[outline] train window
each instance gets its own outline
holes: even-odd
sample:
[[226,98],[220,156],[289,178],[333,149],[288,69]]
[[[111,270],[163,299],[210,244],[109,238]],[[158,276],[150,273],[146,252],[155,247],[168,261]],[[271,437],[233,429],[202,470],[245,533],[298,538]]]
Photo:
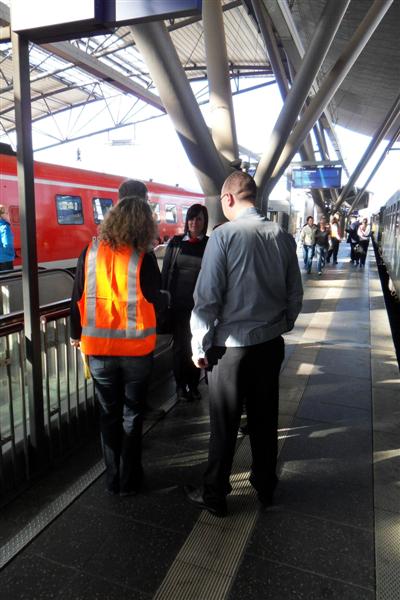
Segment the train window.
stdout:
[[182,220],[184,224],[186,220],[186,216],[189,208],[188,206],[182,206]]
[[92,199],[93,213],[95,224],[99,224],[103,221],[105,216],[110,209],[113,205],[112,200],[110,199],[96,197]]
[[19,207],[17,206],[11,206],[10,204],[9,209],[9,213],[10,223],[13,224],[19,224],[20,220],[19,215]]
[[151,208],[153,213],[154,218],[158,224],[160,221],[160,207],[159,203],[155,202],[149,202]]
[[82,200],[79,196],[63,195],[56,195],[57,219],[59,224],[65,225],[70,224],[72,225],[83,224]]
[[166,204],[165,207],[165,219],[166,223],[177,223],[177,212],[176,205],[174,204]]

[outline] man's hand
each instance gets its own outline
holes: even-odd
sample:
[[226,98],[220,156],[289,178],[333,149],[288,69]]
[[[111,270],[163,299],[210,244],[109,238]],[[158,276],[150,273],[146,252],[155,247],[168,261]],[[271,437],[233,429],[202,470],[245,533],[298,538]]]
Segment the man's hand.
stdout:
[[78,339],[74,339],[70,338],[70,345],[76,348],[79,348],[80,346],[80,340]]
[[201,358],[197,358],[197,359],[193,357],[193,361],[197,368],[204,369],[208,367],[208,361],[206,357]]

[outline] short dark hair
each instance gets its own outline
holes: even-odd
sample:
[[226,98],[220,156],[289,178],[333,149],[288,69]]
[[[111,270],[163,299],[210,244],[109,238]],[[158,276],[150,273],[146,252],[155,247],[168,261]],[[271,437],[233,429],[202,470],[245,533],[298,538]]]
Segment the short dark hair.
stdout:
[[241,171],[233,171],[226,179],[223,185],[224,193],[230,193],[236,196],[239,201],[248,201],[255,202],[257,195],[257,186],[253,178],[248,173]]
[[146,186],[142,181],[130,179],[126,179],[120,186],[118,191],[119,199],[121,200],[125,198],[131,198],[138,197],[147,200],[148,194],[148,190]]
[[206,207],[201,204],[197,203],[190,206],[188,210],[186,215],[184,233],[187,234],[188,230],[188,221],[192,219],[202,213],[204,217],[204,225],[202,233],[203,234],[207,233],[208,223],[208,212]]
[[308,216],[307,216],[306,221],[307,223],[309,219],[313,219],[314,221],[314,217],[311,215],[310,215]]

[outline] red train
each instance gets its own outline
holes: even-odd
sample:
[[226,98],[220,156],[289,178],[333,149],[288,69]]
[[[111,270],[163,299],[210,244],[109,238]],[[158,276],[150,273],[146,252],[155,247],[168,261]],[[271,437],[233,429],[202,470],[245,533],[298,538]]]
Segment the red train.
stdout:
[[[74,168],[35,162],[34,169],[38,263],[45,268],[53,267],[70,268],[75,266],[77,258],[84,247],[96,233],[99,224],[110,207],[117,202],[119,185],[126,177],[105,174]],[[145,181],[149,191],[149,200],[159,227],[159,236],[162,240],[177,233],[182,233],[187,210],[192,203],[204,203],[204,197],[200,194],[176,187]],[[21,263],[21,249],[16,157],[11,153],[0,152],[0,203],[8,207],[8,215],[15,237],[16,265]]]

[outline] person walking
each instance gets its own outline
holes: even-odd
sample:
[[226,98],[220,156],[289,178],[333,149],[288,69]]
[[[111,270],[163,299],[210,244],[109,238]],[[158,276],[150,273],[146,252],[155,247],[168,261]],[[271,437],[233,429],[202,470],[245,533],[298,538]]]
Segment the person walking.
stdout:
[[71,305],[71,345],[80,349],[88,358],[89,366],[100,411],[100,427],[103,452],[106,468],[106,491],[110,494],[133,495],[139,491],[143,478],[143,470],[141,461],[143,412],[153,360],[153,353],[156,343],[156,322],[155,307],[161,310],[167,302],[166,295],[162,295],[160,273],[156,262],[150,251],[155,234],[155,225],[150,206],[144,198],[130,196],[124,198],[108,212],[100,227],[98,239],[94,239],[82,253],[78,261]]
[[371,229],[367,218],[363,218],[362,222],[357,231],[357,234],[359,238],[359,246],[361,247],[361,251],[359,256],[360,262],[359,266],[361,268],[365,267],[366,258],[371,234]]
[[312,260],[314,256],[315,250],[315,235],[317,227],[314,223],[314,219],[312,216],[308,216],[305,224],[301,231],[300,240],[303,246],[303,255],[304,265],[307,273],[311,273],[312,264]]
[[222,225],[212,233],[203,258],[203,262],[194,293],[195,303],[191,319],[193,361],[200,368],[208,368],[211,433],[209,443],[208,460],[201,487],[187,485],[184,489],[188,502],[221,518],[227,514],[226,496],[231,492],[230,475],[244,399],[246,403],[248,425],[252,454],[250,482],[257,491],[260,502],[266,505],[271,502],[277,479],[276,475],[279,392],[279,374],[284,355],[284,342],[282,334],[291,330],[301,309],[303,292],[294,238],[274,222],[268,221],[255,206],[257,187],[252,177],[240,170],[231,174],[224,182],[221,193],[222,210],[229,222]]
[[326,262],[330,263],[331,256],[333,264],[338,264],[338,259],[337,261],[338,255],[339,247],[341,240],[341,233],[339,223],[337,218],[333,217],[331,221],[330,230],[330,246],[328,250],[326,258]]
[[0,205],[0,271],[13,270],[13,261],[15,257],[14,240],[14,236],[9,221],[4,218],[7,213],[7,209],[4,205]]
[[348,234],[347,241],[350,245],[350,260],[351,264],[358,266],[359,262],[359,256],[356,252],[355,249],[359,241],[358,230],[360,223],[356,216],[352,216],[350,219],[350,223],[346,231]]
[[326,258],[329,248],[330,234],[330,230],[325,216],[321,216],[317,230],[315,235],[317,263],[317,272],[320,277],[325,266]]
[[208,241],[207,231],[208,223],[208,213],[206,207],[200,204],[194,204],[188,209],[185,222],[184,234],[175,236],[169,242],[163,263],[162,272],[162,287],[171,294],[171,327],[173,338],[173,368],[176,384],[177,396],[179,400],[197,400],[201,397],[198,388],[200,372],[193,363],[192,359],[190,321],[191,312],[194,305],[193,294],[200,269],[203,255]]

